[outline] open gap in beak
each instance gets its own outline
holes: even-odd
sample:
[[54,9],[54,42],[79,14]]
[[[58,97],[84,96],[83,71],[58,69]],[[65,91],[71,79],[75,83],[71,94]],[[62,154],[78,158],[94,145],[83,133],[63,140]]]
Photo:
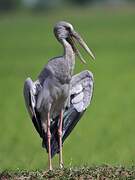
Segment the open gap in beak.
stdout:
[[84,65],[85,63],[86,65],[86,62],[83,58],[81,54],[77,48],[77,46],[75,41],[71,36],[68,40],[71,45],[73,49],[73,50],[78,57]]
[[[78,33],[74,31],[72,32],[72,37],[74,37],[72,38],[73,41],[75,45],[75,41],[79,43],[81,45],[81,47],[83,47],[83,48],[92,57],[93,60],[95,60],[95,57],[90,49],[89,48],[86,43],[84,41]],[[73,39],[73,38],[75,38]],[[75,41],[74,40],[75,39]]]

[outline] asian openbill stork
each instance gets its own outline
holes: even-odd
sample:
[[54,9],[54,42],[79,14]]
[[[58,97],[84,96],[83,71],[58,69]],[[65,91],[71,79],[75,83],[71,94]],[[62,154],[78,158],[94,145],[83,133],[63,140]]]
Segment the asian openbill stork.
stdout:
[[27,78],[24,84],[24,93],[25,103],[33,123],[36,129],[43,141],[42,145],[45,147],[48,153],[49,170],[52,170],[52,166],[51,159],[56,153],[59,153],[59,163],[60,167],[63,167],[62,150],[62,145],[67,136],[69,135],[87,108],[90,103],[92,95],[93,89],[93,76],[91,72],[87,70],[75,75],[73,73],[75,62],[75,55],[77,55],[83,63],[86,63],[82,57],[79,51],[76,46],[77,41],[90,55],[94,60],[95,58],[91,51],[78,33],[74,30],[73,26],[69,23],[64,21],[59,21],[54,27],[54,33],[57,39],[62,45],[64,49],[64,54],[61,56],[53,58],[47,63],[39,75],[36,81],[34,82],[29,78]]

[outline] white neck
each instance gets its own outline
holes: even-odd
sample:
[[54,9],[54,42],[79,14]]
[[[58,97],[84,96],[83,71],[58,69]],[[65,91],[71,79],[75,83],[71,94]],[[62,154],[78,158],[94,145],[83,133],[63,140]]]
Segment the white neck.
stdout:
[[72,48],[72,47],[68,42],[68,40],[67,42],[64,38],[62,41],[62,44],[64,48],[64,56],[66,61],[67,59],[69,67],[71,69],[71,73],[72,75],[73,71],[75,63],[75,54]]

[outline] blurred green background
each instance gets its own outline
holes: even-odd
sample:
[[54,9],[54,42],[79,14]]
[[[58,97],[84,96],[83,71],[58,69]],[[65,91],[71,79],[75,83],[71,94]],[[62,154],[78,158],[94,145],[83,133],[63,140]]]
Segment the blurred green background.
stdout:
[[[85,164],[89,165],[94,164],[101,164],[105,163],[114,165],[133,165],[135,162],[135,116],[134,112],[135,102],[135,12],[133,1],[113,1],[109,0],[99,1],[91,1],[87,0],[83,1],[57,1],[43,1],[25,0],[21,1],[9,0],[1,0],[0,3],[0,118],[0,169],[14,169],[18,168],[31,169],[47,168],[47,155],[45,151],[41,146],[41,140],[36,132],[25,108],[22,90],[25,79],[29,76],[35,80],[40,71],[50,58],[57,56],[62,54],[63,50],[61,46],[56,40],[53,34],[53,27],[56,22],[60,20],[66,20],[73,24],[74,28],[79,32],[97,57],[95,62],[90,61],[86,53],[82,52],[83,56],[88,61],[87,65],[82,65],[77,58],[76,63],[75,73],[88,69],[93,72],[95,81],[95,89],[92,103],[86,113],[64,145],[64,159],[66,167],[75,165],[80,166]],[[54,157],[53,163],[56,168],[58,157]]]

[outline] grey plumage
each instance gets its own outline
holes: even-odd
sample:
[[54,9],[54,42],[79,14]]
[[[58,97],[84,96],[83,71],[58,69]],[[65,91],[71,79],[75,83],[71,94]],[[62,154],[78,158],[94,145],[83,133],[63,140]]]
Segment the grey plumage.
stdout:
[[[58,118],[62,110],[64,111],[63,122],[63,126],[62,139],[64,143],[65,138],[69,135],[75,125],[75,121],[77,123],[83,113],[87,108],[90,103],[93,91],[93,74],[89,71],[84,71],[78,74],[73,76],[73,71],[75,63],[75,54],[79,56],[80,59],[84,62],[78,50],[75,46],[74,37],[78,41],[85,50],[94,58],[93,54],[87,46],[79,35],[79,34],[75,32],[72,25],[63,21],[56,24],[54,28],[54,33],[59,42],[63,45],[64,49],[64,55],[62,56],[51,59],[48,63],[43,69],[39,75],[37,80],[34,82],[29,78],[27,78],[24,84],[24,94],[25,102],[26,106],[34,125],[40,136],[43,140],[43,146],[45,146],[48,152],[47,133],[48,112],[51,119],[50,127],[52,136],[51,137],[51,152],[52,156],[59,152],[59,146],[58,138],[55,139],[55,135],[57,135],[56,130],[53,129],[57,129],[59,124]],[[71,115],[74,110],[76,112],[74,117]],[[51,164],[50,167],[51,170]]]
[[[84,71],[80,73],[73,76],[71,80],[70,97],[70,102],[69,106],[65,108],[64,112],[63,133],[63,142],[70,133],[85,111],[89,105],[91,101],[93,93],[94,82],[93,75],[90,71]],[[43,133],[40,114],[37,112],[36,107],[37,96],[42,88],[38,81],[33,82],[29,77],[25,82],[24,89],[26,106],[28,110],[33,121],[33,123],[36,129],[40,136],[43,140],[43,147],[47,148],[47,135]],[[56,118],[53,118],[51,123],[52,133],[51,141],[53,142],[52,147],[52,157],[57,153],[59,152],[58,144],[57,131],[54,131],[58,125],[58,116],[54,117]],[[55,123],[54,125],[54,121],[56,121]],[[74,112],[74,117],[73,115]]]
[[[50,61],[44,69],[39,76],[39,81],[44,78],[41,77],[44,77],[44,72],[45,74],[47,70],[48,75],[43,82],[43,80],[40,81],[44,83],[42,83],[42,88],[40,92],[39,93],[37,101],[37,110],[42,113],[42,117],[43,119],[46,118],[46,115],[49,110],[52,118],[55,118],[65,106],[68,99],[69,94],[70,84],[71,77],[72,75],[70,71],[70,67],[67,66],[71,66],[68,61],[68,60],[61,57],[57,58],[56,58]],[[51,109],[49,109],[50,107],[51,104]]]

